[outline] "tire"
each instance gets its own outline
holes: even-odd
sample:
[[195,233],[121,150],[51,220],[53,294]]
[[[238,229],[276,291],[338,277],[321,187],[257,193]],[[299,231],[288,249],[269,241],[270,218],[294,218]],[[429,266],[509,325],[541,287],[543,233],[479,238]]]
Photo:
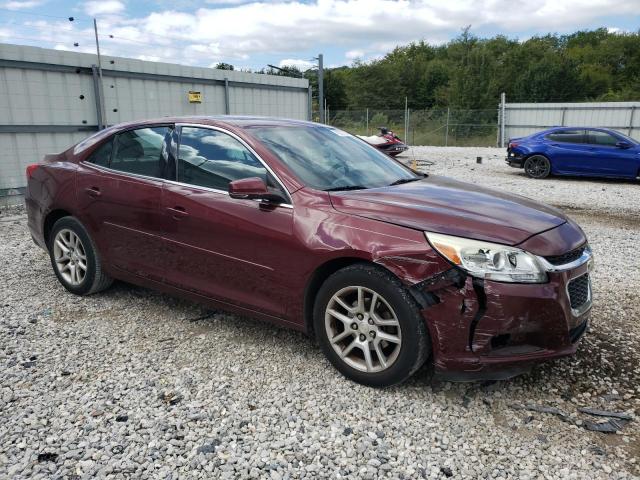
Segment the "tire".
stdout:
[[542,155],[533,155],[527,159],[524,164],[524,169],[527,176],[531,178],[539,179],[543,179],[549,176],[551,172],[551,164],[550,160],[546,157]]
[[77,295],[89,295],[104,290],[110,286],[113,281],[103,270],[99,253],[85,228],[75,217],[67,216],[56,221],[52,228],[48,241],[48,249],[53,269],[59,281],[68,291]]
[[[425,322],[418,305],[407,289],[389,272],[377,266],[362,263],[353,265],[340,270],[329,277],[320,288],[314,306],[314,330],[324,354],[337,370],[354,382],[373,387],[387,387],[404,382],[424,364],[431,352],[431,342]],[[374,309],[370,307],[375,297]]]

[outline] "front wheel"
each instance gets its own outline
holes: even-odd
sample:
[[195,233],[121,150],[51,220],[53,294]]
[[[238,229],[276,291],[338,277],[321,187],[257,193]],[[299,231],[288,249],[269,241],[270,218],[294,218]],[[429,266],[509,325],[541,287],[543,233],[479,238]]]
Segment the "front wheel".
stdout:
[[387,387],[405,381],[423,364],[430,354],[430,341],[425,322],[414,299],[404,286],[389,272],[376,266],[365,264],[357,264],[338,271],[326,280],[318,292],[314,312],[314,328],[323,351],[331,363],[345,376],[361,384],[376,387]]
[[525,173],[531,178],[540,179],[546,178],[550,174],[551,170],[551,164],[548,158],[542,155],[533,155],[526,160],[524,166]]

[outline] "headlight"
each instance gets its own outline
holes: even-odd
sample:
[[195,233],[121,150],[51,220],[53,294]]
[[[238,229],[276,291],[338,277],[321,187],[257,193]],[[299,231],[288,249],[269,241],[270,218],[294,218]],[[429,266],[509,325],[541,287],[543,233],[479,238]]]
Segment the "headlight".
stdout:
[[521,283],[543,283],[547,281],[547,276],[546,272],[535,256],[520,249],[513,247],[447,235],[425,232],[426,237],[430,243],[437,251],[451,262],[475,277],[504,282]]

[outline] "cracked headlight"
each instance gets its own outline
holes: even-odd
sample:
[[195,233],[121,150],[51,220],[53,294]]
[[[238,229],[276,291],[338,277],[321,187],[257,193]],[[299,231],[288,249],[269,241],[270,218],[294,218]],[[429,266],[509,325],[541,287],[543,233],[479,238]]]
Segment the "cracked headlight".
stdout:
[[426,237],[430,244],[442,255],[452,263],[464,270],[474,277],[503,282],[520,283],[543,283],[547,281],[547,274],[543,267],[534,255],[518,248],[503,245],[447,235],[425,232]]

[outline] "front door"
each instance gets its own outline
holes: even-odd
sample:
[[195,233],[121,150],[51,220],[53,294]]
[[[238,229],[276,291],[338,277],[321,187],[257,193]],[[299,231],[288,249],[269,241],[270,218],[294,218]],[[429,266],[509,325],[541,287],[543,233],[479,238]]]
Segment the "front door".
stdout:
[[588,136],[593,160],[591,163],[591,173],[603,175],[635,178],[638,166],[637,153],[634,149],[619,148],[615,145],[620,141],[617,137],[606,132],[595,130],[588,130]]
[[159,210],[163,183],[161,157],[165,147],[165,138],[172,127],[159,126],[126,131],[121,133],[101,147],[85,161],[81,163],[76,187],[83,223],[89,228],[101,254],[109,264],[137,275],[161,281],[163,277],[163,266],[158,260],[163,254],[164,243],[161,238],[164,219]]
[[281,265],[282,259],[292,256],[293,209],[289,203],[274,204],[245,199],[232,199],[227,193],[229,181],[243,178],[262,177],[287,199],[288,195],[253,152],[237,138],[226,132],[212,128],[183,126],[181,129],[176,182],[167,182],[163,190],[162,207],[165,218],[166,262],[167,282],[184,289],[232,304],[280,317],[285,314],[288,282]]

